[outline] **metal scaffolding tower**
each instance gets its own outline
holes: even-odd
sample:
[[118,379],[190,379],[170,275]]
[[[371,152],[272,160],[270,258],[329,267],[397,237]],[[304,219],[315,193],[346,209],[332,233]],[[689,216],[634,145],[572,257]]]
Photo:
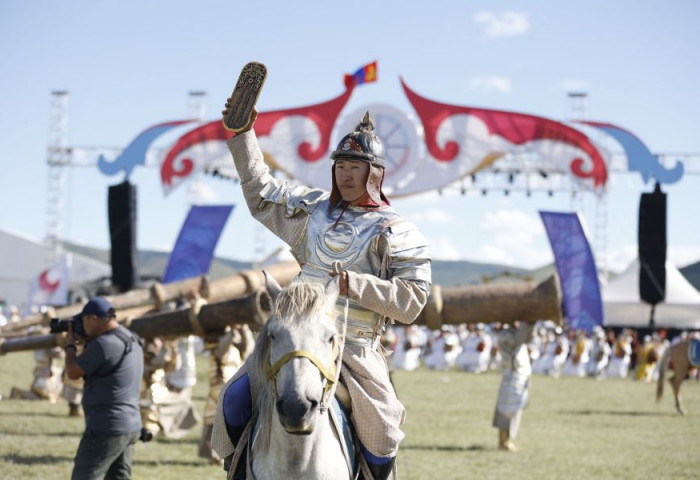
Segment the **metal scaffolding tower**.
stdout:
[[203,122],[205,118],[206,114],[206,109],[207,91],[190,91],[188,99],[188,118],[197,120]]
[[[594,255],[597,269],[602,278],[607,282],[608,276],[607,258],[608,198],[607,187],[606,185],[600,193],[595,194],[595,209],[593,215],[593,228],[592,237]],[[571,121],[582,121],[587,119],[588,96],[586,92],[569,92],[568,96],[570,104]],[[573,211],[577,211],[583,214],[584,196],[583,190],[574,186],[576,182],[572,182],[572,193],[571,206]]]
[[51,98],[49,125],[49,134],[47,155],[48,171],[48,178],[46,212],[46,237],[45,242],[47,254],[47,265],[54,263],[58,258],[62,251],[64,192],[66,169],[70,160],[67,151],[68,110],[70,98],[69,91],[52,91]]

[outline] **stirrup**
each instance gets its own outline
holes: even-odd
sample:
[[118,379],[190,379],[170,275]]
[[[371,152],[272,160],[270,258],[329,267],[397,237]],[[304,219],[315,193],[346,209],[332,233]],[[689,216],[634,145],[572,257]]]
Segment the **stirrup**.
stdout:
[[223,119],[223,124],[226,129],[237,133],[243,130],[249,123],[253,110],[261,91],[267,75],[267,70],[264,64],[256,62],[249,62],[242,69],[230,99],[230,107],[228,113]]

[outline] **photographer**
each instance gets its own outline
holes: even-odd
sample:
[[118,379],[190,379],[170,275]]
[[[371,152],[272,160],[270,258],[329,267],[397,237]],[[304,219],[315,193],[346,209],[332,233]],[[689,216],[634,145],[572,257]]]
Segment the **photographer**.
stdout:
[[[74,461],[72,479],[130,479],[134,447],[141,434],[141,419],[139,409],[140,384],[143,372],[143,349],[137,336],[117,323],[114,307],[105,299],[98,297],[90,300],[67,326],[65,358],[67,376],[72,379],[84,378],[84,392],[82,402],[86,423],[86,428],[79,445]],[[82,353],[77,355],[76,339],[86,343]]]

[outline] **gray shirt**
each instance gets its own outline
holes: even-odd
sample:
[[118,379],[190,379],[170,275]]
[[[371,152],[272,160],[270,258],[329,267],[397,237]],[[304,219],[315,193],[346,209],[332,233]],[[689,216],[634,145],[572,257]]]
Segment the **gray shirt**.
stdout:
[[103,334],[87,343],[84,351],[75,361],[85,372],[85,380],[82,404],[85,413],[86,430],[114,434],[124,434],[137,432],[142,428],[139,407],[140,386],[143,373],[143,351],[134,334],[123,327],[118,327],[130,340],[124,341],[113,331]]

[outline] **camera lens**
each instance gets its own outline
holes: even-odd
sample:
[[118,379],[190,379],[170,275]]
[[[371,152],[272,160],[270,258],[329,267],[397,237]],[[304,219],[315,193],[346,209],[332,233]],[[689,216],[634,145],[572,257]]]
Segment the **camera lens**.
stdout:
[[69,321],[63,321],[55,318],[50,320],[49,327],[50,329],[50,333],[62,333],[68,331],[68,325]]
[[150,442],[153,438],[153,434],[151,431],[144,427],[142,427],[141,430],[139,440],[145,443]]

